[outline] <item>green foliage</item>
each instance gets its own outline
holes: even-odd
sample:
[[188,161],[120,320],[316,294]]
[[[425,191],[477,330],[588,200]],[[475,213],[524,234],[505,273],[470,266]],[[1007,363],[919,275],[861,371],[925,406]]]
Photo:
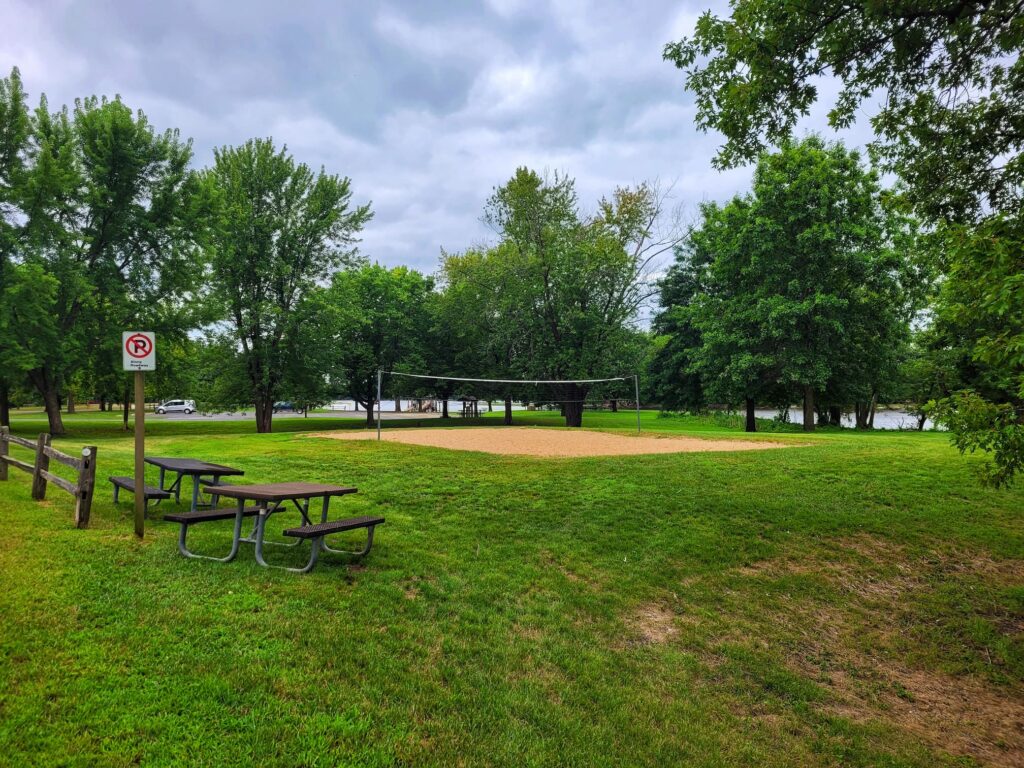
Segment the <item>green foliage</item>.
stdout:
[[[182,334],[181,321],[200,270],[198,255],[203,233],[203,200],[189,166],[192,148],[172,130],[157,134],[142,112],[132,112],[122,101],[93,98],[78,100],[73,111],[50,112],[44,96],[35,112],[26,116],[24,93],[16,71],[0,85],[0,154],[4,168],[2,215],[4,289],[21,282],[21,298],[32,303],[20,308],[9,306],[6,311],[33,315],[17,321],[32,326],[5,335],[5,356],[17,358],[48,409],[51,433],[63,432],[59,410],[59,389],[88,378],[111,376],[112,349],[119,344],[120,330],[133,326]],[[45,277],[38,285],[26,285]]]
[[843,86],[829,114],[830,124],[839,129],[853,124],[865,102],[881,105],[870,119],[877,138],[870,148],[886,170],[898,173],[908,184],[908,194],[926,217],[969,221],[987,208],[1012,209],[1020,205],[1024,166],[1020,153],[1024,142],[1024,62],[1019,55],[1024,38],[1020,3],[1016,0],[851,3],[829,0],[809,4],[768,0],[734,0],[729,18],[717,18],[709,11],[700,17],[693,37],[666,45],[663,55],[686,73],[686,87],[696,94],[698,127],[720,131],[727,138],[714,162],[719,167],[731,167],[757,158],[767,144],[787,140],[797,122],[819,98],[819,77],[836,76]]
[[943,281],[937,307],[939,325],[950,348],[962,356],[963,376],[972,389],[940,401],[936,416],[950,428],[955,445],[962,451],[984,450],[993,454],[982,475],[985,481],[997,486],[1007,485],[1024,465],[1024,255],[1024,219],[995,214],[974,227],[952,226],[942,230],[947,278]]
[[975,227],[952,226],[944,230],[946,278],[943,282],[937,309],[942,320],[956,333],[967,336],[973,359],[996,376],[994,384],[1024,405],[1024,218],[994,215]]
[[787,403],[809,392],[828,395],[835,404],[870,398],[896,370],[898,352],[916,303],[913,232],[908,222],[885,207],[875,173],[862,167],[858,154],[815,137],[796,143],[787,143],[779,153],[764,155],[756,166],[752,193],[721,206],[710,203],[701,207],[702,221],[693,228],[670,276],[665,301],[677,301],[662,316],[686,333],[694,346],[676,351],[681,371],[699,372],[711,398],[734,405],[750,398],[758,402]]
[[278,151],[271,140],[255,139],[239,147],[217,149],[213,167],[203,173],[203,182],[215,206],[211,258],[213,298],[233,327],[248,380],[244,391],[235,392],[235,399],[255,403],[259,431],[271,430],[273,402],[280,396],[292,365],[302,365],[303,346],[327,344],[329,335],[317,333],[317,323],[302,306],[307,295],[337,267],[353,262],[358,234],[372,215],[368,205],[351,207],[350,179],[313,171],[287,154],[286,148]]
[[935,416],[949,427],[954,445],[963,453],[981,450],[992,457],[977,469],[983,483],[995,487],[1004,487],[1011,484],[1015,475],[1024,469],[1024,410],[1009,404],[994,404],[967,390],[940,401],[934,410]]
[[[645,350],[634,330],[636,313],[650,293],[645,273],[652,218],[656,218],[660,203],[652,187],[616,191],[611,200],[602,200],[597,215],[590,218],[581,213],[573,179],[558,175],[548,180],[523,167],[504,185],[496,189],[486,205],[484,219],[501,236],[501,245],[460,265],[491,277],[495,286],[485,309],[499,355],[507,355],[507,367],[521,378],[552,379],[583,379],[615,376],[638,370]],[[565,402],[567,424],[578,427],[587,385],[560,386],[557,397]]]
[[337,273],[321,300],[333,315],[332,324],[334,335],[330,342],[330,357],[344,390],[366,409],[368,422],[372,424],[374,404],[377,400],[377,375],[379,370],[385,371],[407,369],[422,371],[424,366],[425,344],[430,326],[429,308],[432,299],[433,281],[416,271],[405,267],[387,268],[377,264],[368,264]]

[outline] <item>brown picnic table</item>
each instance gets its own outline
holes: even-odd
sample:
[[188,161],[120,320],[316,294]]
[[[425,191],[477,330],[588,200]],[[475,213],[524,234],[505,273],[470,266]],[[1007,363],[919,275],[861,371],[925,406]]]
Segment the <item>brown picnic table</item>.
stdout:
[[[143,461],[160,469],[158,489],[174,494],[176,503],[180,503],[180,492],[183,479],[187,476],[192,477],[192,496],[190,511],[195,512],[202,506],[215,506],[218,494],[212,494],[211,502],[207,503],[201,502],[199,498],[200,484],[219,486],[222,477],[245,475],[243,470],[200,460],[188,458],[147,456]],[[174,472],[177,476],[171,485],[165,487],[166,472]],[[210,478],[213,482],[207,483],[203,478]]]
[[[332,498],[357,493],[357,488],[330,484],[298,482],[250,485],[227,485],[204,484],[208,492],[222,497],[235,499],[236,505],[233,510],[229,508],[165,515],[163,519],[181,524],[179,536],[179,551],[186,557],[229,562],[237,556],[241,542],[255,544],[255,557],[260,566],[282,568],[292,572],[307,573],[315,567],[321,550],[360,557],[366,555],[372,547],[375,526],[385,523],[384,517],[364,516],[328,521],[329,504]],[[234,518],[234,527],[231,550],[227,556],[220,558],[197,554],[187,548],[186,540],[188,528],[197,523]],[[299,546],[303,540],[311,540],[311,552],[307,564],[299,569],[268,564],[264,557],[264,547],[268,544],[287,547]],[[267,520],[273,515],[288,509],[290,505],[299,512],[303,525],[283,530],[284,535],[297,539],[293,544],[265,541]],[[335,549],[325,544],[324,539],[328,535],[356,529],[367,529],[367,541],[362,550],[354,552]],[[320,523],[313,523],[310,517],[310,504],[316,499],[321,499]],[[255,527],[248,537],[241,536],[244,517],[257,517]]]

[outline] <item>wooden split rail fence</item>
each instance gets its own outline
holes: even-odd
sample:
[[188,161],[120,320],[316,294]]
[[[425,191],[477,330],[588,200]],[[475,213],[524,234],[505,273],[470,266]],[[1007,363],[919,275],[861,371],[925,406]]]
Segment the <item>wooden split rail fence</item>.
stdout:
[[[0,481],[8,480],[8,467],[12,466],[32,475],[32,499],[44,500],[49,482],[75,497],[74,521],[77,527],[84,528],[88,525],[95,483],[97,447],[89,446],[82,449],[80,459],[60,452],[50,445],[51,435],[42,433],[35,442],[10,434],[9,428],[0,426]],[[50,471],[50,459],[77,471],[77,483],[72,482]],[[33,464],[10,456],[10,446],[17,446],[35,451]]]

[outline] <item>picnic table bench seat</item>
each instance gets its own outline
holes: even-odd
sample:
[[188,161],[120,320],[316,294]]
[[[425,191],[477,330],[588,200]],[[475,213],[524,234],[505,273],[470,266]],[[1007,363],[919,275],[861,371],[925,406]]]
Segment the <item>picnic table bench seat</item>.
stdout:
[[[119,493],[122,489],[134,494],[136,489],[134,478],[126,476],[111,476],[107,479],[114,485],[114,492],[113,499],[114,503],[118,503]],[[144,498],[147,503],[151,499],[161,500],[171,498],[171,492],[162,489],[158,487],[144,484]]]
[[386,521],[383,517],[362,516],[351,518],[301,526],[284,530],[283,535],[299,538],[306,539],[321,537],[335,533],[362,528],[371,528]]
[[[307,573],[315,567],[321,550],[358,557],[366,555],[372,547],[375,527],[385,522],[385,518],[374,516],[361,516],[352,518],[313,523],[284,530],[284,535],[300,539],[310,539],[312,545],[310,557],[306,565],[300,568],[285,568],[285,570],[298,573]],[[327,535],[364,528],[368,532],[365,546],[360,551],[346,551],[329,547],[324,540]],[[257,544],[257,560],[262,560],[261,546]]]
[[[205,522],[232,519],[237,516],[237,508],[224,508],[191,512],[164,514],[163,519],[168,522],[178,523],[184,526]],[[251,517],[257,515],[260,511],[259,507],[248,507],[243,510],[243,517]]]

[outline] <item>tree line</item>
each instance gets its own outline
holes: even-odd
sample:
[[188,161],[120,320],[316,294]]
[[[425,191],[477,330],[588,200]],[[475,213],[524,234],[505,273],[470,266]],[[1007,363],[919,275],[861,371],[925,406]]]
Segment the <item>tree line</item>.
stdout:
[[[119,329],[141,325],[161,333],[161,368],[153,382],[159,392],[199,390],[208,403],[255,405],[259,431],[270,430],[273,400],[283,395],[308,404],[344,392],[372,411],[378,368],[495,378],[596,379],[643,369],[645,400],[676,409],[722,404],[745,410],[747,429],[755,429],[754,406],[802,403],[806,430],[853,412],[857,426],[870,428],[877,403],[897,401],[947,424],[960,450],[990,452],[984,479],[1004,485],[1024,466],[1024,207],[1020,4],[1015,0],[858,5],[834,1],[782,8],[768,0],[735,0],[728,17],[701,16],[692,36],[663,49],[697,99],[697,126],[726,137],[713,166],[756,165],[750,190],[730,200],[702,205],[689,229],[661,234],[665,199],[655,184],[616,189],[590,209],[579,202],[572,178],[520,169],[488,199],[482,214],[497,242],[443,255],[436,275],[370,264],[355,247],[373,212],[354,203],[349,179],[311,170],[265,139],[217,150],[210,168],[192,169],[192,146],[174,131],[158,132],[119,100],[89,98],[52,113],[44,99],[31,111],[16,70],[0,84],[0,420],[12,393],[31,389],[59,434],[61,402],[82,394],[127,401],[127,382],[117,363]],[[869,118],[875,135],[865,156],[817,136],[795,139],[793,129],[817,98],[819,77],[834,76],[843,86],[828,116],[833,128],[849,127],[873,93],[886,96]],[[607,394],[603,388],[567,384],[556,393],[569,425],[580,425],[582,401]],[[642,307],[656,295],[660,305],[648,332],[639,321]],[[652,276],[660,255],[675,257],[661,281]],[[514,392],[496,385],[482,394],[509,402]],[[456,389],[444,381],[429,390],[446,400]],[[879,174],[897,179],[887,189]]]
[[[712,164],[721,169],[757,162],[759,178],[772,171],[764,155],[772,147],[787,147],[798,122],[818,99],[821,77],[833,78],[841,87],[827,114],[831,128],[847,128],[866,113],[874,136],[867,149],[880,170],[898,177],[900,203],[917,217],[924,236],[919,247],[935,279],[926,282],[928,309],[912,327],[903,383],[907,397],[931,402],[930,411],[949,426],[958,449],[988,453],[982,479],[997,486],[1007,484],[1024,466],[1024,122],[1024,29],[1021,0],[936,0],[929,2],[852,3],[830,0],[807,4],[780,4],[771,0],[733,0],[727,17],[704,12],[690,37],[666,44],[663,57],[682,71],[687,89],[695,95],[697,127],[720,133],[725,139]],[[729,386],[735,397],[764,371],[757,346],[749,345],[734,378],[712,375],[714,386]],[[689,335],[710,331],[701,307],[663,323],[679,322]],[[801,378],[827,393],[836,368],[827,363]],[[730,335],[745,319],[734,315],[735,323],[711,327],[714,341],[734,350]],[[743,206],[763,207],[757,181],[752,200],[704,217],[744,217]],[[759,269],[745,240],[727,245],[755,270]],[[718,292],[722,273],[738,263],[731,258],[709,277]],[[871,375],[866,371],[852,379],[863,398]],[[834,327],[826,336],[846,345],[848,334]],[[735,308],[728,295],[711,298],[730,313]],[[676,281],[687,291],[686,264],[677,269]],[[799,292],[788,292],[779,304],[783,313]],[[705,277],[698,254],[693,255],[698,279]],[[893,379],[881,378],[878,391],[893,387]],[[890,234],[885,237],[898,251],[900,242]],[[823,308],[823,318],[836,318],[833,310]],[[857,336],[871,328],[853,325]],[[771,312],[768,303],[757,301],[759,309]],[[794,378],[780,368],[781,379]]]
[[[43,403],[53,435],[65,432],[61,413],[83,398],[124,405],[126,426],[130,379],[120,371],[120,332],[133,327],[157,332],[159,366],[149,383],[151,397],[196,396],[206,408],[253,407],[259,432],[271,431],[274,402],[286,398],[311,407],[348,394],[372,417],[378,368],[484,378],[595,379],[637,370],[647,338],[638,325],[638,311],[652,291],[647,268],[672,242],[655,236],[664,198],[653,184],[615,190],[590,211],[580,203],[572,178],[546,177],[522,167],[488,199],[482,215],[496,233],[496,245],[443,254],[437,275],[370,263],[358,250],[359,235],[372,218],[370,204],[356,204],[350,179],[309,168],[267,138],[217,150],[209,167],[194,169],[192,145],[174,130],[159,131],[119,99],[86,98],[52,111],[44,97],[31,110],[17,68],[0,83],[0,420],[8,424],[11,398]],[[541,395],[561,402],[568,425],[580,426],[583,401],[602,392],[586,385],[565,385],[552,393],[490,388],[476,393],[510,402],[512,396]],[[453,382],[407,391],[447,398],[456,392]]]

